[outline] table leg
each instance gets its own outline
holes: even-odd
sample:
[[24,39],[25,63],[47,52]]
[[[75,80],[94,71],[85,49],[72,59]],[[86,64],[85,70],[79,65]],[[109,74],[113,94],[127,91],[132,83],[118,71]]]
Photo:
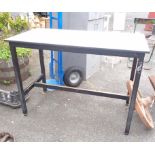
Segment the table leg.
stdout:
[[132,80],[133,82],[135,75],[135,71],[137,63],[137,58],[134,58],[132,66],[132,68],[130,76],[130,80]]
[[134,81],[133,90],[131,96],[129,109],[128,114],[126,125],[125,132],[126,135],[130,134],[129,133],[130,127],[132,119],[133,113],[135,106],[135,102],[136,98],[139,85],[140,78],[143,66],[144,57],[144,53],[138,60],[137,66],[135,72],[136,70]]
[[[132,80],[133,82],[135,75],[135,71],[137,63],[137,58],[134,58],[133,62],[130,76],[130,80]],[[126,104],[128,107],[129,103],[129,99],[126,100]],[[129,93],[126,94],[129,95]]]
[[[43,76],[42,82],[45,83],[46,83],[46,76],[45,72],[44,59],[43,50],[39,49],[39,58],[40,62],[41,72]],[[47,88],[44,87],[43,90],[45,93],[47,90]]]
[[16,47],[15,46],[10,44],[10,49],[12,57],[12,60],[14,67],[15,76],[18,89],[19,97],[21,103],[21,107],[24,115],[28,114],[27,113],[27,108],[25,98],[23,87],[21,76],[20,71],[18,60],[16,51]]

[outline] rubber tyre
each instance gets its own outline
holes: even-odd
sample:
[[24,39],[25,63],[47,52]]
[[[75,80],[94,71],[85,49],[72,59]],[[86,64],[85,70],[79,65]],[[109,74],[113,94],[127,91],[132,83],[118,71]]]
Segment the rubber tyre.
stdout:
[[[79,86],[83,80],[83,74],[82,70],[78,67],[71,67],[69,68],[65,71],[65,73],[63,79],[66,86],[75,87]],[[78,78],[80,79],[75,80],[77,81],[73,83],[71,80],[71,74],[72,76],[75,72],[77,76],[78,74]]]

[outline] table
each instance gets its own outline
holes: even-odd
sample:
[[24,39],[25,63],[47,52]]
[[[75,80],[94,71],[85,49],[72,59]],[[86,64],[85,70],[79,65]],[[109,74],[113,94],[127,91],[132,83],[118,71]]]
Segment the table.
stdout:
[[[48,88],[56,89],[60,90],[73,92],[94,95],[126,100],[126,102],[129,106],[128,114],[126,123],[125,134],[129,134],[135,103],[136,96],[139,85],[140,78],[142,70],[145,53],[149,53],[149,49],[147,43],[143,34],[138,33],[132,34],[134,33],[110,32],[97,32],[91,31],[69,30],[62,30],[38,28],[39,29],[34,29],[14,36],[5,40],[9,42],[16,79],[19,94],[20,98],[21,106],[24,116],[27,114],[27,108],[25,99],[25,95],[34,87],[42,87],[44,92],[46,92]],[[133,90],[130,98],[126,95],[104,92],[83,89],[67,87],[65,86],[59,86],[46,84],[46,80],[45,71],[43,50],[60,50],[64,52],[80,53],[87,54],[105,55],[110,56],[130,57],[134,59],[130,76],[130,80],[134,81]],[[39,55],[41,71],[41,75],[24,90],[21,78],[16,50],[16,47],[22,47],[35,49],[39,49]]]

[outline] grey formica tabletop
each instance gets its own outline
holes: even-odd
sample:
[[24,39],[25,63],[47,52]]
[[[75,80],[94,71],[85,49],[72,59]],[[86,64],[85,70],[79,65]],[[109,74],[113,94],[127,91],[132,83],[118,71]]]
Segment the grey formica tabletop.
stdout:
[[100,49],[121,50],[130,52],[134,52],[149,53],[149,48],[146,40],[144,35],[140,33],[136,33],[118,32],[106,32],[92,31],[72,30],[56,29],[40,28],[36,28],[38,29],[33,29],[11,37],[4,40],[6,41],[14,43],[22,43],[48,45],[71,47],[84,48]]

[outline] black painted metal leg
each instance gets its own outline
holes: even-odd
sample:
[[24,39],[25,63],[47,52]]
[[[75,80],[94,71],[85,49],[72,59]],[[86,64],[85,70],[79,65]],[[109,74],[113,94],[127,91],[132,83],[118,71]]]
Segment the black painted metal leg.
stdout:
[[[133,82],[135,75],[135,71],[137,64],[137,58],[134,58],[133,62],[130,76],[130,80],[132,80]],[[128,107],[129,103],[129,97],[126,101],[126,104]],[[129,93],[126,94],[129,95]]]
[[131,123],[134,109],[135,107],[135,102],[136,98],[139,85],[140,78],[143,66],[144,56],[145,55],[141,55],[141,56],[138,61],[137,65],[136,70],[134,81],[133,90],[131,96],[129,109],[128,114],[126,125],[125,132],[126,135],[130,134],[129,133]]
[[[46,83],[46,76],[45,72],[44,59],[43,50],[39,49],[39,54],[40,62],[41,72],[43,76],[42,81],[44,83]],[[47,90],[47,88],[43,87],[43,91],[46,92]]]
[[15,46],[10,44],[10,49],[12,57],[12,61],[14,66],[15,75],[18,89],[19,97],[20,97],[21,107],[24,115],[25,114],[26,116],[27,112],[27,108],[25,98],[23,87],[21,76],[20,71],[18,60],[16,51],[16,47]]
[[133,82],[135,75],[135,71],[137,64],[137,58],[134,58],[132,66],[132,68],[130,76],[130,80],[132,80]]

